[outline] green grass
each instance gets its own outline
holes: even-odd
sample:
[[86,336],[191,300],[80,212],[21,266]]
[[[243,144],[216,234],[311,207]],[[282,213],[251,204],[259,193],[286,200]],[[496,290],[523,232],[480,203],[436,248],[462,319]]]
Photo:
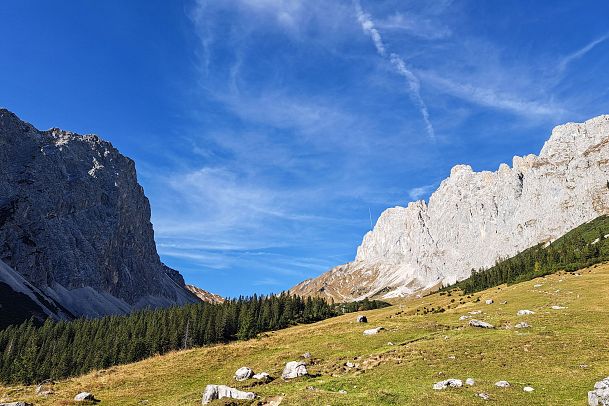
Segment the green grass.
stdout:
[[[258,339],[173,353],[59,382],[53,385],[54,394],[47,398],[36,398],[33,387],[16,386],[0,387],[0,400],[29,400],[38,405],[69,404],[75,394],[84,390],[92,392],[102,401],[99,405],[200,405],[202,389],[209,383],[224,384],[256,392],[263,400],[283,395],[283,405],[466,405],[489,404],[475,395],[480,392],[487,392],[496,405],[582,405],[595,382],[609,375],[609,308],[606,304],[609,297],[609,264],[603,264],[575,273],[560,273],[509,286],[502,286],[468,296],[434,294],[420,299],[409,299],[388,308],[364,312],[370,322],[366,325],[354,323],[356,313],[263,335]],[[250,366],[256,371],[266,371],[278,378],[286,361],[297,360],[306,350],[314,355],[308,370],[316,376],[285,382],[279,379],[268,384],[255,386],[250,383],[237,383],[232,378],[234,371],[241,366]],[[433,391],[432,383],[449,378],[463,379],[473,377],[477,383],[474,387]],[[473,310],[483,310],[483,314],[472,316],[496,325],[496,330],[474,329],[458,318]],[[376,336],[363,337],[362,330],[382,325],[387,329]],[[444,313],[421,314],[423,307],[446,308]],[[505,389],[493,387],[497,380],[508,380],[513,387]],[[521,317],[515,316],[519,309],[531,309],[537,314]],[[522,331],[512,327],[524,320],[533,327]],[[345,370],[343,365],[348,361],[359,364],[359,370]],[[534,387],[534,393],[525,393],[521,388],[526,385]],[[551,310],[552,305],[566,306],[564,310]],[[486,298],[494,298],[495,304],[483,304]]]

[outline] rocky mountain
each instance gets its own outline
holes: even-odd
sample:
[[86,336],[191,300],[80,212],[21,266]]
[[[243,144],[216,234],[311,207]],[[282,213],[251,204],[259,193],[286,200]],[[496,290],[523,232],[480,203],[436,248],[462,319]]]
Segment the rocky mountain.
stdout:
[[[187,290],[180,274],[162,264],[156,250],[148,200],[137,180],[134,161],[120,154],[110,143],[94,135],[81,135],[57,129],[40,131],[5,109],[0,110],[0,259],[24,280],[19,282],[44,295],[45,300],[76,316],[95,316],[126,313],[138,308],[166,306],[196,302],[197,298]],[[8,277],[7,267],[3,266],[0,270],[1,282]]]
[[302,282],[291,290],[293,294],[326,296],[341,301],[377,296],[386,298],[407,295],[443,284],[449,284],[468,277],[473,269],[490,267],[499,259],[511,256],[535,244],[554,240],[576,226],[609,212],[609,115],[594,118],[583,123],[570,123],[556,127],[539,154],[513,158],[512,167],[502,163],[497,171],[474,172],[470,166],[464,165],[455,166],[448,177],[431,196],[428,203],[424,201],[411,202],[405,207],[394,207],[383,212],[372,231],[366,234],[353,262],[334,268],[317,278]]
[[211,293],[193,285],[187,284],[185,288],[195,295],[201,300],[206,302],[215,303],[222,303],[226,300],[224,298],[216,294]]

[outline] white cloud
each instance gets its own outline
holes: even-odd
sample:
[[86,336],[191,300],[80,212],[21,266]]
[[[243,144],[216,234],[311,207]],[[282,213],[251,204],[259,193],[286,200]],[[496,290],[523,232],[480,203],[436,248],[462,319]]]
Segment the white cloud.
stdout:
[[434,190],[437,186],[436,184],[428,184],[430,185],[426,185],[412,188],[408,191],[408,195],[411,200],[420,200]]
[[450,29],[428,18],[416,15],[407,15],[397,12],[384,19],[376,21],[378,28],[389,31],[403,31],[411,35],[429,40],[435,40],[449,38],[452,34]]

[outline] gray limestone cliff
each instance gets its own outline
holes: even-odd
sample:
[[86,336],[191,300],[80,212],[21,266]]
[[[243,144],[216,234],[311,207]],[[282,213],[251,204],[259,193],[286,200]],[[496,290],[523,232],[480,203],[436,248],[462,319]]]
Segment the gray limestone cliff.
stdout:
[[39,131],[7,110],[0,108],[0,259],[37,289],[75,315],[94,316],[125,313],[137,308],[166,306],[196,302],[197,298],[186,289],[182,275],[162,264],[156,250],[148,200],[137,180],[134,161],[120,154],[110,143],[94,135],[80,135],[57,129]]
[[373,230],[366,234],[353,262],[335,268],[315,279],[305,281],[290,290],[295,294],[328,296],[340,301],[356,299],[368,296],[389,297],[408,295],[421,290],[467,278],[473,269],[491,267],[498,259],[508,257],[538,243],[554,240],[576,226],[609,212],[609,116],[600,116],[582,123],[570,123],[556,127],[538,156],[514,157],[512,167],[502,163],[497,171],[474,172],[469,165],[457,165],[431,196],[428,203],[420,201],[410,203],[405,207],[394,207],[383,212]]

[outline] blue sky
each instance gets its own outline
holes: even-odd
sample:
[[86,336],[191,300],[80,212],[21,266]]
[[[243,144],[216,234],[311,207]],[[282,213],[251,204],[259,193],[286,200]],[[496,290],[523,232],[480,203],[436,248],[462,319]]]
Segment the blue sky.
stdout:
[[106,0],[102,2],[3,0],[1,10],[0,103],[41,129],[55,127],[100,135],[136,161],[140,180],[151,202],[157,244],[163,261],[181,271],[188,282],[226,296],[282,290],[352,259],[364,233],[384,209],[428,196],[455,164],[468,163],[476,170],[496,170],[501,161],[511,163],[512,156],[538,152],[554,125],[609,113],[609,4],[604,1],[360,1],[302,0],[130,1]]

